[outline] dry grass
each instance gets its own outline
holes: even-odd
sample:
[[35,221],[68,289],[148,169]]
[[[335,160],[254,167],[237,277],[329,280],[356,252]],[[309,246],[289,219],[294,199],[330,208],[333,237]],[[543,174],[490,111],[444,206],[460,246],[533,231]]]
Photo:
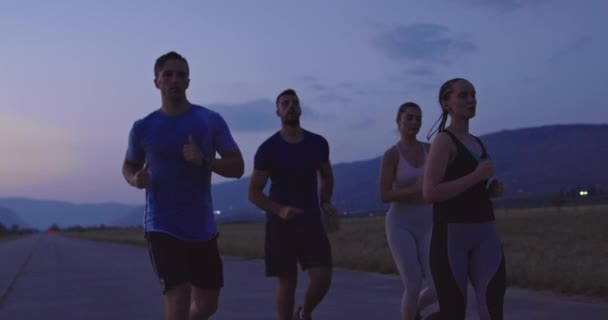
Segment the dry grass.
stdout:
[[18,239],[22,237],[23,237],[23,235],[15,234],[7,234],[3,235],[0,235],[0,242],[4,242],[13,240]]
[[[603,206],[566,208],[558,210],[552,208],[503,212],[497,212],[497,226],[504,245],[509,285],[540,290],[549,290],[561,293],[586,295],[604,298],[608,298],[608,234],[604,231],[608,223],[608,206]],[[344,268],[383,273],[397,273],[387,244],[383,217],[342,219],[340,231],[329,236],[333,247],[335,266]],[[220,225],[220,249],[223,254],[251,258],[263,258],[264,227],[262,223]],[[144,244],[142,229],[129,229],[127,230],[97,230],[70,234],[91,239],[123,242],[135,244]]]
[[608,207],[591,207],[571,208],[567,210],[544,210],[498,216],[498,226],[505,250],[509,283],[517,286],[551,290],[562,293],[569,293],[608,297],[608,234],[605,230],[608,223]]

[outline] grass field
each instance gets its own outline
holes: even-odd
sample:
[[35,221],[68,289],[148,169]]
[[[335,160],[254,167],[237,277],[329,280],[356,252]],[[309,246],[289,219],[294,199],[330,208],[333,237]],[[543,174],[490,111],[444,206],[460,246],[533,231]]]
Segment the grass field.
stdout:
[[14,240],[19,238],[23,236],[22,235],[16,234],[7,234],[5,235],[0,235],[0,242],[2,242]]
[[[550,290],[558,293],[584,295],[603,298],[608,298],[608,233],[605,228],[608,224],[608,206],[597,206],[554,209],[540,209],[497,212],[497,226],[504,245],[509,285],[538,290]],[[330,235],[333,248],[335,266],[343,268],[383,273],[396,273],[385,235],[384,217],[342,219],[339,232]],[[248,258],[263,258],[264,225],[260,223],[219,225],[220,233],[220,249],[223,254]],[[109,229],[85,231],[80,233],[73,232],[68,234],[92,239],[137,244],[144,244],[141,229],[132,229],[116,230]]]

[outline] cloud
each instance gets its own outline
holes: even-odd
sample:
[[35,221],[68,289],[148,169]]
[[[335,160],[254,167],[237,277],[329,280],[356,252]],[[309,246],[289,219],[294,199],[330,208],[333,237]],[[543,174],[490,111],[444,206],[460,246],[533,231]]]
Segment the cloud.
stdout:
[[449,63],[453,57],[477,51],[477,47],[472,41],[452,35],[448,27],[441,25],[426,23],[417,23],[415,24],[397,26],[377,36],[374,40],[374,45],[381,50],[389,57],[393,59],[429,63]]
[[424,66],[415,66],[402,71],[402,72],[388,76],[389,81],[394,82],[402,83],[418,82],[426,82],[433,81],[436,76],[436,74],[432,67]]
[[438,91],[443,81],[436,81],[429,79],[425,80],[423,80],[414,82],[411,84],[415,90],[419,91],[428,92],[434,92],[434,93]]
[[234,89],[245,89],[249,87],[249,84],[245,82],[233,82],[228,85],[229,88]]
[[567,45],[559,49],[549,60],[549,62],[553,63],[559,60],[575,54],[580,51],[584,49],[592,43],[592,37],[588,35],[584,35],[586,36],[581,36],[577,38],[572,41]]
[[321,84],[318,79],[311,77],[310,78],[302,76],[301,78],[306,78],[308,82],[307,88],[311,90],[315,95],[316,100],[321,103],[326,103],[351,104],[357,97],[364,96],[384,96],[388,95],[401,94],[400,90],[387,89],[384,84],[355,82],[341,82],[331,85]]
[[439,87],[441,83],[432,67],[424,66],[414,66],[394,75],[389,76],[388,79],[391,83],[396,83],[403,87],[418,91],[430,91],[435,90]]
[[352,102],[352,99],[349,97],[337,94],[331,92],[329,93],[319,95],[317,99],[321,102],[324,103],[336,103],[347,104]]
[[356,85],[351,83],[348,84],[344,83],[336,85],[332,85],[322,84],[317,78],[306,76],[301,76],[297,79],[302,79],[306,84],[308,88],[313,92],[315,96],[315,100],[321,103],[329,103],[327,104],[336,103],[343,104],[352,102],[351,94],[344,91],[352,91],[351,89]]
[[362,85],[355,88],[353,88],[353,94],[361,96],[388,96],[397,94],[401,94],[402,92],[401,90],[393,89],[386,89],[386,85],[381,89],[374,88],[370,86],[364,86]]
[[0,114],[0,144],[2,151],[0,170],[0,190],[7,190],[32,187],[43,184],[52,180],[72,173],[82,165],[82,160],[78,150],[78,145],[80,136],[62,127],[29,119],[7,114]]
[[343,89],[353,89],[357,87],[357,84],[352,82],[342,82],[337,85],[338,88]]
[[508,11],[512,11],[523,8],[523,7],[533,5],[538,5],[550,2],[552,0],[459,0],[462,2],[469,4],[496,10],[505,12]]
[[296,81],[304,83],[318,82],[318,78],[314,77],[315,76],[305,75],[301,75],[296,77]]
[[405,73],[408,75],[418,76],[423,77],[428,77],[436,75],[432,68],[425,66],[416,66],[408,69]]
[[[419,78],[416,80],[429,82],[427,78],[431,77],[435,74],[431,67],[425,66],[414,66],[401,74],[389,76],[389,83],[369,82],[370,83],[348,81],[331,84],[323,84],[317,78],[302,76],[297,78],[307,79],[306,88],[312,92],[313,99],[321,104],[340,105],[351,104],[362,97],[370,98],[380,96],[386,96],[403,95],[403,89],[400,84],[412,79],[412,75]],[[326,119],[335,118],[335,116],[330,114],[324,114],[322,118]],[[398,87],[394,87],[393,84],[398,84]]]
[[[261,132],[277,130],[280,124],[275,112],[276,108],[274,102],[268,99],[260,99],[239,104],[213,104],[208,106],[208,108],[219,113],[226,121],[232,131],[253,132]],[[302,119],[316,119],[320,116],[309,108],[304,105],[302,107]]]
[[369,118],[360,119],[359,121],[352,123],[347,127],[350,129],[364,131],[363,129],[371,127],[377,124],[378,120],[374,118],[368,117]]
[[318,83],[314,83],[310,85],[310,88],[316,91],[319,91],[326,92],[331,90],[331,88],[325,85]]

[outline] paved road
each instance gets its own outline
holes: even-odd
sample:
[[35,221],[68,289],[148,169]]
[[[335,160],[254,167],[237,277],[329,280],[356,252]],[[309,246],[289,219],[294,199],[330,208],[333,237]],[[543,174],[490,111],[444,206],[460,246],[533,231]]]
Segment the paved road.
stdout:
[[[162,296],[149,262],[146,250],[140,247],[65,238],[60,236],[37,235],[0,244],[0,319],[5,320],[82,320],[163,319]],[[333,286],[326,299],[315,313],[315,320],[330,319],[398,319],[401,284],[396,277],[368,273],[339,270],[335,273]],[[222,293],[220,309],[213,320],[274,319],[274,303],[275,281],[263,277],[263,264],[258,260],[247,261],[234,258],[225,258],[226,286]],[[586,319],[608,319],[608,303],[584,303],[552,295],[535,293],[522,290],[510,289],[507,294],[505,319],[534,320]],[[297,299],[302,300],[306,278],[302,275]],[[469,319],[475,319],[474,297],[470,296]]]

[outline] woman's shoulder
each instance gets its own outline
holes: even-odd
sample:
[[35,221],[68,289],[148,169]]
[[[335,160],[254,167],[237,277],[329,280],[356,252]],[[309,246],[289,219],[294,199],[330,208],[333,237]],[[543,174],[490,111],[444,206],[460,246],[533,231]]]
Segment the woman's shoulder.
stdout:
[[441,145],[452,144],[453,142],[453,138],[451,134],[447,131],[446,130],[439,132],[434,138],[429,145],[429,146],[434,145]]
[[383,159],[392,160],[397,160],[399,155],[399,151],[397,146],[396,143],[385,150],[383,154]]

